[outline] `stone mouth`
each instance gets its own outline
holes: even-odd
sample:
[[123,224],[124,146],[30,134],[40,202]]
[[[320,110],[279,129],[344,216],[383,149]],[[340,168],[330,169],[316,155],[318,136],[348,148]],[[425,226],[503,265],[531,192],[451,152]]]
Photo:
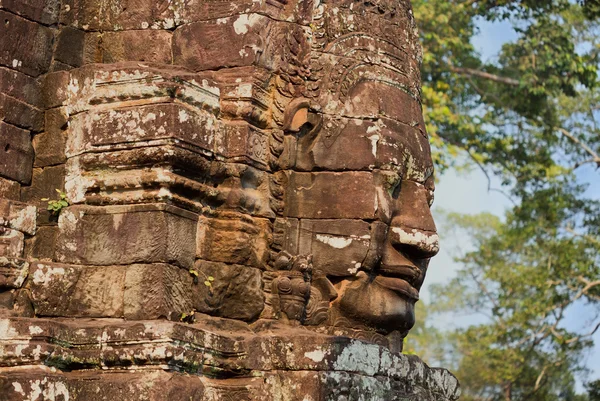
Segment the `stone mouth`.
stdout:
[[386,288],[402,294],[412,299],[417,300],[419,299],[419,289],[422,283],[422,277],[421,270],[413,264],[409,265],[383,265],[379,266],[375,280],[380,285]]
[[419,291],[410,284],[405,280],[400,278],[392,277],[381,276],[377,276],[374,281],[377,284],[382,287],[392,291],[405,297],[416,302],[419,300]]

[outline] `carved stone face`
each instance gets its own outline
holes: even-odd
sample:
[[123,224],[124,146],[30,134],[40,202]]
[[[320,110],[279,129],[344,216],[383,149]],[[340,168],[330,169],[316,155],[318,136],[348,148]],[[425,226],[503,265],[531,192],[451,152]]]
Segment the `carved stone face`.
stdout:
[[285,249],[292,253],[313,255],[313,269],[323,271],[336,288],[337,296],[331,304],[329,325],[385,333],[393,332],[406,333],[414,324],[414,309],[430,258],[438,252],[438,239],[430,208],[433,198],[433,166],[420,101],[419,49],[409,44],[416,39],[410,19],[398,14],[384,2],[377,4],[379,15],[368,9],[354,9],[351,2],[316,5],[313,19],[318,27],[312,29],[316,43],[311,50],[312,79],[319,83],[306,102],[292,102],[287,111],[287,147],[284,153],[288,155],[284,212]]
[[[94,31],[86,32],[80,62],[74,69],[52,73],[46,81],[49,105],[46,130],[56,131],[64,140],[64,188],[71,205],[61,213],[53,261],[72,266],[74,278],[87,266],[124,266],[125,273],[104,280],[104,268],[84,270],[91,277],[77,282],[85,299],[88,287],[105,286],[100,292],[130,292],[116,297],[110,311],[104,302],[78,304],[78,315],[135,318],[175,317],[193,311],[249,322],[273,318],[330,332],[339,328],[371,333],[405,333],[414,324],[414,307],[430,258],[438,251],[437,236],[429,209],[433,194],[433,167],[420,104],[419,49],[409,6],[389,1],[363,3],[351,0],[323,2],[249,2],[243,14],[230,7],[204,8],[193,2],[184,4],[174,31],[137,30],[120,11],[113,22],[120,28],[97,41],[98,20],[82,6],[67,10],[72,26],[92,26]],[[152,308],[138,282],[151,274],[163,297]],[[120,43],[138,49],[164,38],[163,55],[120,52]],[[169,7],[139,16],[141,27],[173,10]],[[61,312],[51,302],[47,312],[70,316],[75,312]],[[102,54],[104,64],[92,64],[89,55]]]
[[433,200],[433,168],[428,140],[422,129],[420,107],[408,93],[385,82],[364,80],[350,88],[347,100],[334,108],[329,104],[319,113],[323,121],[307,133],[299,130],[295,171],[288,173],[289,178],[284,213],[288,218],[288,246],[300,254],[312,253],[314,269],[322,270],[336,286],[338,296],[334,303],[331,324],[387,332],[397,330],[405,333],[414,323],[414,306],[426,273],[429,258],[439,251],[436,230],[429,208]]

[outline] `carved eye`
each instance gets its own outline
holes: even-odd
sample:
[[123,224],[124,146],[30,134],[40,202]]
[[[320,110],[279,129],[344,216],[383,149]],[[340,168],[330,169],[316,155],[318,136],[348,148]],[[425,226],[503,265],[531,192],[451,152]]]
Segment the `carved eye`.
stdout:
[[435,183],[434,176],[432,173],[425,182],[424,186],[427,191],[427,200],[430,208],[431,208],[434,202],[434,197]]
[[320,127],[322,119],[320,115],[312,111],[310,107],[310,100],[303,98],[298,98],[291,101],[284,112],[283,129],[287,132],[296,133],[304,131],[309,133],[318,130]]

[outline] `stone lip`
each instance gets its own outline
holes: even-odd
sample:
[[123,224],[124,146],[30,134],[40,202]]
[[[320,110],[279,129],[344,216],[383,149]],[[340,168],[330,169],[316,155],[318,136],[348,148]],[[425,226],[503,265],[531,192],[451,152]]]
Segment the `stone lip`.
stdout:
[[74,374],[95,372],[99,376],[105,376],[107,372],[149,372],[186,373],[225,383],[233,379],[248,379],[247,387],[255,381],[251,378],[264,377],[265,381],[276,371],[280,375],[315,374],[315,385],[329,387],[319,375],[325,374],[328,379],[342,375],[352,381],[367,378],[388,389],[390,396],[396,393],[395,386],[401,383],[407,394],[429,394],[420,400],[442,401],[459,399],[460,391],[457,379],[445,369],[430,368],[417,357],[393,353],[384,347],[345,337],[321,335],[302,328],[285,327],[256,332],[242,322],[201,316],[194,325],[167,321],[129,321],[117,319],[52,319],[14,318],[0,319],[0,382],[3,376],[9,379],[23,369],[51,369],[52,374],[68,378]]

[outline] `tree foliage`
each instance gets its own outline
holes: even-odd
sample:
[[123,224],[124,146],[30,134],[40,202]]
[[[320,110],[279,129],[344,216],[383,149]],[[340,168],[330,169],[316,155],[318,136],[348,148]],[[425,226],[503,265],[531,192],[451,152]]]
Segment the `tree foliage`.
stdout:
[[[575,375],[584,370],[581,358],[600,326],[600,202],[586,197],[586,186],[577,183],[577,172],[583,168],[600,167],[600,93],[597,85],[600,49],[600,4],[596,1],[540,0],[412,0],[423,43],[423,91],[424,113],[439,174],[449,167],[464,167],[462,154],[469,155],[468,164],[478,166],[488,177],[499,176],[503,185],[501,189],[516,205],[502,219],[488,214],[469,216],[448,215],[446,227],[468,234],[475,248],[459,256],[462,267],[456,279],[433,290],[435,297],[429,313],[447,311],[484,314],[483,323],[445,333],[423,323],[409,337],[407,348],[454,369],[462,383],[466,400],[593,400],[599,383],[591,382],[587,396],[575,394]],[[482,21],[501,22],[512,25],[516,39],[505,43],[494,59],[484,61],[472,43]],[[585,304],[587,311],[595,311],[577,330],[564,322],[571,312]]]

